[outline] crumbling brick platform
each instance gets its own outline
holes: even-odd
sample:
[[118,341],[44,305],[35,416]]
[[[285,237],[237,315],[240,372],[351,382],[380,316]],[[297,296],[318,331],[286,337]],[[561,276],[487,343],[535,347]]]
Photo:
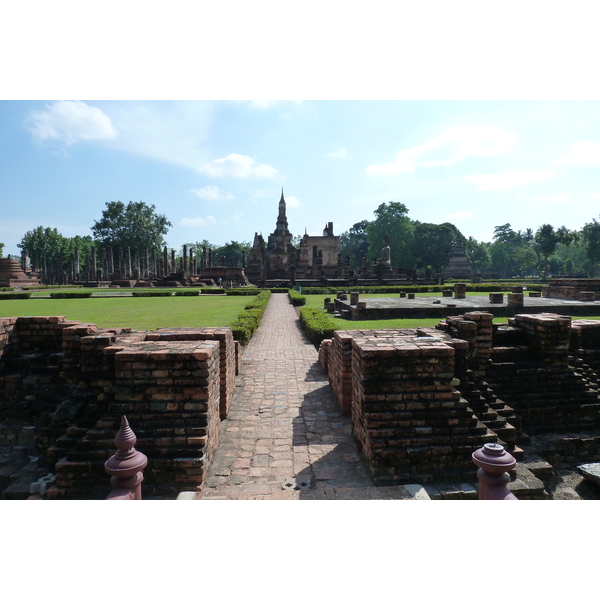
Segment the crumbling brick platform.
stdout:
[[45,451],[49,469],[56,472],[57,482],[48,492],[48,497],[83,498],[102,498],[107,494],[108,480],[103,467],[104,461],[114,453],[114,439],[122,415],[126,415],[138,438],[137,444],[150,459],[145,473],[144,494],[156,497],[175,497],[178,492],[200,486],[219,440],[220,420],[226,416],[235,384],[236,367],[239,362],[230,328],[192,328],[134,331],[129,328],[103,329],[94,324],[69,321],[63,316],[6,318],[0,320],[0,415],[3,420],[2,427],[18,436],[18,430],[34,426],[32,450]]

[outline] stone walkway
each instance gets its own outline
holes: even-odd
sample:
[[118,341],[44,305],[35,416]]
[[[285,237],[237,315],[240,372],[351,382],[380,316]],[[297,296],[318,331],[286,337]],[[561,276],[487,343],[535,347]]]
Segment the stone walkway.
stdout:
[[298,318],[286,294],[273,294],[259,328],[244,351],[242,370],[236,381],[236,390],[227,419],[222,422],[221,439],[199,499],[414,499],[409,486],[373,487],[360,460],[356,445],[351,435],[351,418],[342,416],[328,385],[328,380],[317,360],[318,353],[301,331]]

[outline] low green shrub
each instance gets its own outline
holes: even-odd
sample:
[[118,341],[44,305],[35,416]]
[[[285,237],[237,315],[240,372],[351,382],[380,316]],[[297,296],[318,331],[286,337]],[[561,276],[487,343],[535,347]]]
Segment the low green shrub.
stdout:
[[23,287],[24,290],[29,290],[33,291],[51,289],[56,289],[67,288],[71,289],[75,288],[76,289],[83,288],[83,285],[44,285],[40,286],[31,286]]
[[164,297],[171,296],[172,292],[168,290],[147,290],[141,291],[135,290],[131,292],[133,297]]
[[197,290],[178,290],[180,291],[176,291],[174,295],[177,296],[199,296],[201,291]]
[[301,293],[291,288],[288,292],[288,296],[291,304],[296,307],[297,306],[302,306],[306,304],[306,298]]
[[222,288],[202,288],[201,290],[201,294],[224,294],[227,292]]
[[300,309],[300,323],[303,330],[309,340],[310,340],[317,348],[324,339],[332,339],[335,328],[330,319],[319,309],[305,307]]
[[262,290],[258,288],[234,288],[228,289],[225,293],[229,296],[251,296],[258,295]]
[[250,340],[259,325],[271,295],[271,290],[263,290],[246,304],[244,310],[240,312],[237,318],[231,325],[233,336],[235,340],[239,341],[242,345],[246,345]]
[[[14,288],[12,287],[2,287],[1,289],[0,287],[0,292],[7,292],[14,291]],[[27,289],[29,288],[25,288],[23,289]]]
[[54,292],[50,294],[50,298],[55,299],[71,299],[92,298],[92,292],[76,292],[72,293],[66,292]]
[[31,297],[31,293],[25,292],[21,292],[17,293],[12,293],[0,294],[0,300],[5,300],[24,299],[28,299]]

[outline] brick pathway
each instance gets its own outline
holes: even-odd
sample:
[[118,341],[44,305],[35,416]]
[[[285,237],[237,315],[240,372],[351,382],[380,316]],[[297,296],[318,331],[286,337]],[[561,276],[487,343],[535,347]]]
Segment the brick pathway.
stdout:
[[221,440],[205,482],[201,499],[412,499],[412,495],[402,486],[374,487],[360,461],[356,445],[351,435],[351,419],[341,415],[337,402],[330,390],[327,378],[317,361],[317,351],[302,333],[295,310],[290,304],[286,294],[273,294],[259,328],[244,351],[242,371],[236,382],[236,390],[227,419],[222,422]]

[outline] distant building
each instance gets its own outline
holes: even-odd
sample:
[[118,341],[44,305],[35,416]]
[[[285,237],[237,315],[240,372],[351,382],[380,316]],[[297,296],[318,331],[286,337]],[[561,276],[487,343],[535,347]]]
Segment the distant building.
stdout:
[[282,188],[275,230],[268,237],[266,245],[262,234],[255,233],[253,244],[245,271],[250,282],[255,284],[270,280],[282,280],[313,279],[322,277],[335,278],[341,276],[340,237],[333,234],[333,223],[329,222],[324,229],[323,236],[309,236],[306,232],[300,243],[300,248],[296,249],[292,243],[293,234],[289,231],[286,213],[286,204]]

